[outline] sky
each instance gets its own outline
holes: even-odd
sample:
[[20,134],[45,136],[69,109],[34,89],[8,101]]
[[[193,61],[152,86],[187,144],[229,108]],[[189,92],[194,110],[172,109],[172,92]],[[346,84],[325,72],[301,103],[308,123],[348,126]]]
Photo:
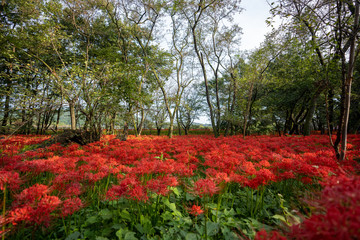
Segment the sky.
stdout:
[[272,28],[267,26],[266,22],[265,22],[267,18],[271,16],[269,12],[270,8],[266,0],[242,0],[241,5],[244,9],[240,16],[235,20],[242,28],[243,33],[241,39],[241,50],[250,50],[260,46],[260,43],[265,40],[265,34],[271,31]]

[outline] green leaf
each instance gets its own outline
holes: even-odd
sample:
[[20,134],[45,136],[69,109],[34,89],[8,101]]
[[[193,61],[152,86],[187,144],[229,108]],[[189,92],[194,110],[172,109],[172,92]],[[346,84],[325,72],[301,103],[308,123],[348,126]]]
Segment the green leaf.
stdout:
[[186,197],[185,195],[186,199],[186,201],[190,201],[195,200],[195,196],[189,193],[186,193]]
[[272,217],[272,218],[280,220],[284,222],[286,222],[286,220],[284,216],[280,215],[275,215],[273,216]]
[[93,224],[97,222],[98,221],[97,216],[93,216],[89,217],[86,221],[87,224]]
[[102,234],[100,235],[105,236],[109,236],[113,231],[110,227],[106,227],[102,230]]
[[135,237],[135,232],[127,232],[125,235],[124,240],[137,240],[139,239]]
[[120,229],[116,232],[116,236],[117,236],[119,240],[123,240],[123,236],[126,230],[122,229]]
[[223,235],[224,239],[225,240],[229,240],[236,239],[239,237],[233,232],[231,232],[229,228],[225,226],[223,226],[222,228],[221,226],[221,231]]
[[165,199],[164,202],[165,205],[172,210],[174,215],[180,217],[182,217],[181,211],[180,213],[176,208],[176,207],[175,203],[170,203],[168,199]]
[[129,229],[121,229],[116,232],[116,236],[117,236],[119,240],[136,240],[139,239],[135,237],[135,234],[137,233],[127,230]]
[[204,231],[203,232],[204,228],[203,227],[198,225],[197,223],[195,226],[195,227],[197,231],[200,235],[203,235]]
[[140,224],[136,224],[135,227],[139,233],[140,232],[142,234],[144,234],[145,233],[142,225]]
[[65,240],[77,240],[80,236],[81,235],[80,232],[76,231],[78,232],[74,232],[67,236]]
[[93,239],[95,234],[91,229],[85,229],[84,233],[84,237],[88,239]]
[[110,240],[108,238],[99,236],[96,236],[95,240]]
[[140,218],[140,222],[142,226],[143,232],[144,233],[148,234],[152,232],[153,230],[152,224],[149,218],[143,215],[141,215]]
[[185,240],[196,240],[201,238],[198,238],[198,235],[194,233],[187,233],[185,237]]
[[122,210],[120,214],[121,218],[131,221],[131,217],[130,213],[126,210]]
[[224,211],[224,215],[227,216],[234,216],[236,214],[233,208],[232,208],[229,210],[225,209]]
[[102,209],[99,213],[99,214],[102,218],[102,219],[106,220],[111,219],[113,215],[112,216],[112,212],[108,209]]
[[173,219],[173,215],[168,211],[165,212],[161,214],[161,219],[162,217],[164,221],[168,221]]
[[113,224],[111,228],[117,230],[121,229],[122,225],[117,223],[114,224],[114,226]]
[[181,194],[178,189],[177,187],[170,187],[170,190],[172,190],[174,194],[175,194],[178,198]]
[[209,236],[213,236],[217,234],[219,231],[219,223],[211,222],[207,222],[207,228],[206,226],[207,231],[207,235]]

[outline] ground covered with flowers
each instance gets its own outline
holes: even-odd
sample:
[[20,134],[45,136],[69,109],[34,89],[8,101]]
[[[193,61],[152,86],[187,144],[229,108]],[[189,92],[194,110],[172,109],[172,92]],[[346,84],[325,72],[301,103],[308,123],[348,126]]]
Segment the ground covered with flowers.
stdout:
[[49,138],[48,136],[13,136],[0,139],[0,185],[2,202],[1,233],[4,239],[127,239],[336,239],[360,239],[360,179],[359,175],[360,147],[360,135],[350,135],[346,162],[337,163],[327,136],[315,135],[307,137],[291,136],[251,136],[244,139],[240,136],[214,138],[210,136],[180,136],[169,139],[165,137],[131,137],[126,141],[121,141],[108,134],[101,141],[83,146],[74,144],[66,147],[56,145],[35,149],[36,145]]

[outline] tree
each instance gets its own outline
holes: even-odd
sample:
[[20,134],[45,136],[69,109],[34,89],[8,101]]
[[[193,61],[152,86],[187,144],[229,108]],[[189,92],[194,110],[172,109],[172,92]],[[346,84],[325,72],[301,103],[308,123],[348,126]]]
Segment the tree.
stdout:
[[[353,78],[355,59],[358,54],[357,50],[359,46],[358,38],[360,29],[359,26],[359,1],[344,1],[340,0],[322,1],[306,0],[308,1],[288,0],[280,0],[278,5],[273,10],[275,14],[288,17],[292,17],[293,21],[290,26],[295,26],[298,33],[306,33],[309,38],[312,45],[325,72],[333,61],[341,61],[341,87],[340,114],[338,122],[338,129],[336,139],[334,143],[330,139],[339,160],[344,160],[346,153],[348,122],[350,109],[351,87]],[[325,62],[326,59],[331,61]]]
[[203,109],[203,107],[199,98],[202,97],[194,92],[187,92],[187,93],[183,99],[182,102],[181,106],[179,108],[179,115],[178,113],[179,120],[179,124],[180,122],[182,128],[184,129],[185,135],[188,135],[190,129],[195,120],[199,118],[199,114]]
[[[234,39],[239,30],[235,24],[233,28],[227,29],[225,26],[222,33],[220,27],[226,21],[230,22],[235,13],[238,13],[240,1],[212,1],[200,0],[196,2],[186,2],[178,3],[177,8],[179,8],[187,20],[192,36],[192,43],[202,71],[204,82],[206,99],[209,109],[209,113],[211,122],[215,137],[218,137],[220,133],[219,129],[221,121],[221,111],[219,95],[218,82],[221,75],[219,71],[222,64],[222,53],[224,48],[225,38]],[[210,95],[209,82],[209,67],[215,82],[215,107]],[[211,52],[205,51],[207,48]],[[209,44],[204,43],[208,40]]]
[[[1,5],[0,22],[0,29],[1,33],[0,42],[1,45],[0,50],[1,57],[0,66],[2,73],[0,77],[2,87],[1,96],[5,97],[2,124],[3,128],[15,120],[10,117],[21,117],[20,127],[14,130],[22,129],[26,134],[30,131],[35,115],[40,119],[47,108],[39,108],[39,102],[52,101],[44,96],[40,96],[39,93],[48,86],[49,81],[44,81],[44,84],[40,83],[42,78],[48,80],[48,73],[42,70],[36,62],[29,57],[28,49],[36,49],[37,52],[41,52],[43,47],[39,32],[44,32],[38,26],[39,20],[42,14],[43,1],[4,1]],[[44,104],[46,107],[50,104]]]
[[164,126],[165,126],[165,122],[168,116],[168,112],[164,103],[163,99],[161,99],[162,92],[161,94],[159,91],[154,94],[154,96],[152,108],[150,112],[150,115],[152,119],[155,123],[155,126],[157,130],[157,135],[160,136],[161,131]]

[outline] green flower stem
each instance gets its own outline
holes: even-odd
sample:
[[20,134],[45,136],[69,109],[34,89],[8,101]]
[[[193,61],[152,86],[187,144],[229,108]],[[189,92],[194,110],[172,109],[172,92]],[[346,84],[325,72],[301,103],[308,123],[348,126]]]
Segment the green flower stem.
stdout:
[[221,206],[222,198],[223,198],[223,194],[225,194],[227,192],[228,186],[225,182],[224,192],[221,194],[219,194],[218,199],[216,211],[216,223],[218,220],[218,213]]
[[155,225],[156,225],[156,224],[158,221],[159,216],[158,212],[158,208],[160,200],[160,196],[159,193],[156,199],[155,210],[154,208],[153,216],[155,216],[155,219],[153,223],[151,224]]
[[[5,219],[6,209],[6,199],[7,189],[7,185],[5,182],[4,186],[4,190],[3,203],[3,209],[2,216],[3,214],[3,219]],[[6,239],[5,238],[5,233],[4,235],[5,227],[5,223],[2,227],[3,234],[2,236],[2,240]]]
[[263,205],[263,200],[264,188],[265,190],[264,186],[261,186],[259,190],[257,192],[257,196],[256,203],[254,211],[254,216],[258,210],[259,208],[260,210]]
[[205,238],[206,240],[208,239],[207,232],[207,220],[208,214],[206,202],[204,204],[204,209],[205,213],[204,218],[205,223],[204,226]]
[[111,175],[109,171],[109,175],[108,175],[106,184],[105,189],[105,195],[107,192],[110,181],[110,177]]
[[65,222],[64,217],[62,217],[62,221],[63,223],[64,229],[66,236],[68,236],[68,232],[67,227]]

